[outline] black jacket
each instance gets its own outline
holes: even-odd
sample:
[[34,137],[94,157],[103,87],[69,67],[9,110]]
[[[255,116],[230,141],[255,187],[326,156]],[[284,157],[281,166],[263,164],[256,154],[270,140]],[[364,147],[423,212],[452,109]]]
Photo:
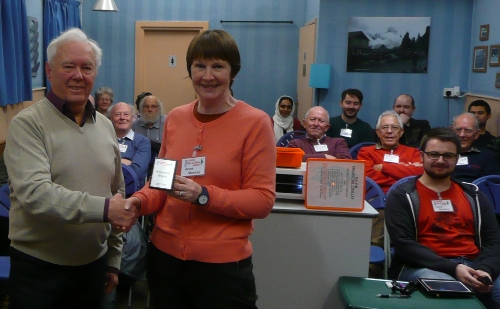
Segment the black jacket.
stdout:
[[[395,253],[389,269],[389,278],[397,279],[403,266],[418,268],[427,268],[445,273],[454,277],[457,264],[436,254],[433,250],[417,242],[417,220],[420,208],[420,201],[415,184],[417,177],[402,184],[392,191],[387,198],[385,212],[385,221]],[[493,208],[488,199],[475,185],[454,180],[461,187],[470,203],[474,219],[475,241],[480,251],[473,264],[473,268],[483,270],[489,273],[494,281],[500,273],[500,231]]]

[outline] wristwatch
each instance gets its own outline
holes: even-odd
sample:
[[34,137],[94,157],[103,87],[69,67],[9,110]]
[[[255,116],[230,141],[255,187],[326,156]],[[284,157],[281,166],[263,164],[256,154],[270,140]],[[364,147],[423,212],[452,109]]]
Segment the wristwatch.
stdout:
[[203,206],[207,204],[209,200],[209,196],[208,191],[206,188],[207,187],[202,186],[202,191],[198,197],[195,203],[198,205],[199,205]]

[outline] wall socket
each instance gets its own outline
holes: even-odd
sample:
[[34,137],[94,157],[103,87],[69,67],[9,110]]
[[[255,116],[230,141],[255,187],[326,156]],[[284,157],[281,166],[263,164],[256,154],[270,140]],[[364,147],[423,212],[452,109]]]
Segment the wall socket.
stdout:
[[[460,95],[460,91],[459,86],[456,86],[452,88],[443,88],[443,97],[458,97]],[[447,93],[448,90],[450,94],[449,96],[445,93]]]

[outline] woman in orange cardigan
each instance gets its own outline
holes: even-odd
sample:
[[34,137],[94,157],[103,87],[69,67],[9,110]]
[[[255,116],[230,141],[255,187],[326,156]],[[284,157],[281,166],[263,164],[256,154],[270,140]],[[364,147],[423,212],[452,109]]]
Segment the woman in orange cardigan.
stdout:
[[266,218],[274,205],[275,193],[275,167],[276,153],[273,134],[267,114],[231,96],[229,88],[240,68],[239,52],[235,41],[223,30],[208,30],[197,35],[190,44],[186,57],[188,71],[199,100],[172,110],[166,120],[159,157],[178,161],[173,191],[155,190],[147,186],[128,200],[140,210],[140,215],[156,213],[155,223],[147,256],[147,277],[154,308],[254,308],[257,297],[251,257],[252,249],[249,237],[253,229],[252,219]]

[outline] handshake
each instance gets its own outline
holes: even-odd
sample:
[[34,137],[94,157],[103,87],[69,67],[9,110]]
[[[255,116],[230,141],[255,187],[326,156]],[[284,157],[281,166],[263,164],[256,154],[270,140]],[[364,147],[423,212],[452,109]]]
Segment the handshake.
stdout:
[[122,230],[124,232],[128,232],[136,222],[138,217],[140,204],[140,199],[134,198],[124,199],[121,194],[117,193],[110,200],[108,212],[108,221],[112,226],[114,228]]

